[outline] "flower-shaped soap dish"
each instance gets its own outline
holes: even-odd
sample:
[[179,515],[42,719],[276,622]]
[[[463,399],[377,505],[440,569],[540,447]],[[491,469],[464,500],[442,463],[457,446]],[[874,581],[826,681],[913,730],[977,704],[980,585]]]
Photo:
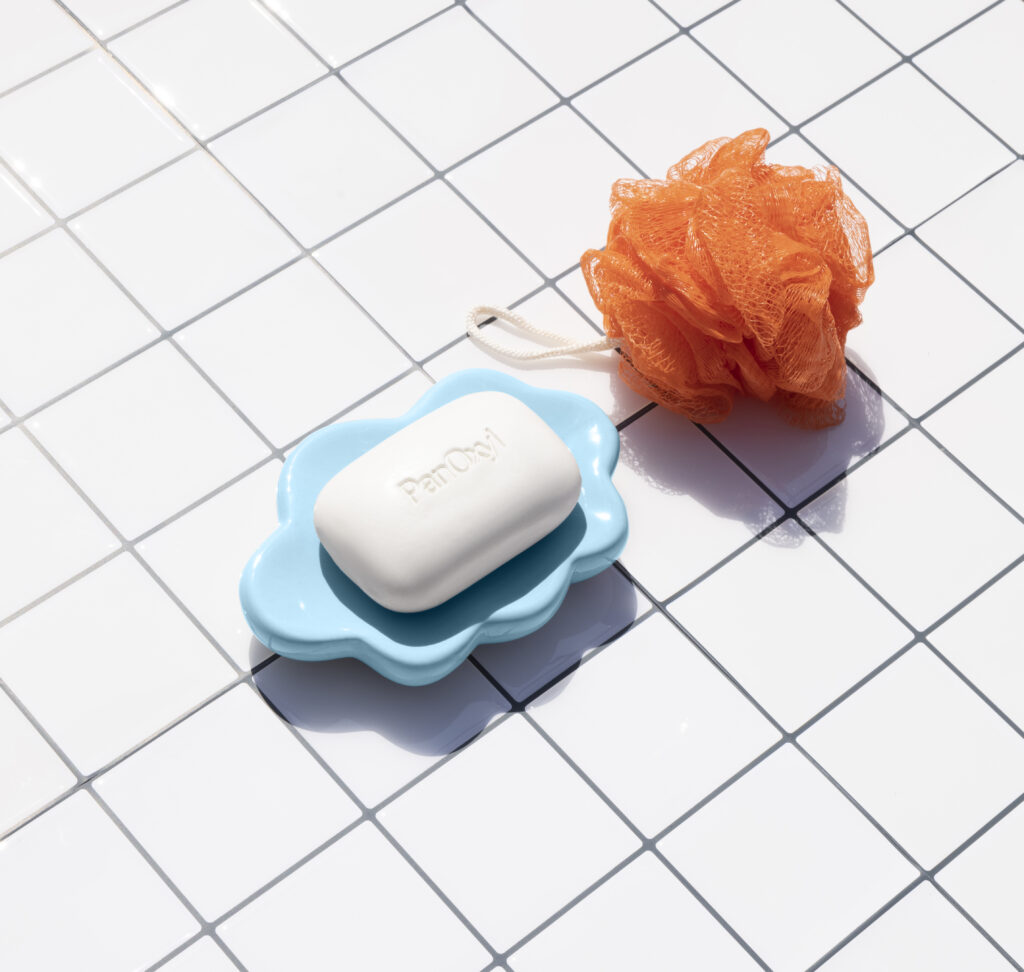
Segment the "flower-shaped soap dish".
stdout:
[[[435,384],[403,417],[343,422],[313,432],[292,453],[282,469],[277,492],[278,527],[250,559],[242,574],[240,594],[244,616],[257,638],[280,655],[307,661],[354,656],[393,681],[416,686],[436,681],[457,667],[477,644],[505,641],[525,636],[543,625],[558,609],[571,583],[585,580],[610,566],[626,543],[627,523],[624,506],[610,479],[620,451],[618,432],[602,411],[586,398],[567,392],[538,389],[494,370],[461,371]],[[404,426],[460,396],[491,389],[515,396],[548,423],[569,447],[579,466],[583,485],[577,505],[562,524],[531,547],[438,607],[415,613],[398,613],[384,608],[367,596],[339,570],[318,541],[313,522],[313,507],[322,488],[340,469]]]

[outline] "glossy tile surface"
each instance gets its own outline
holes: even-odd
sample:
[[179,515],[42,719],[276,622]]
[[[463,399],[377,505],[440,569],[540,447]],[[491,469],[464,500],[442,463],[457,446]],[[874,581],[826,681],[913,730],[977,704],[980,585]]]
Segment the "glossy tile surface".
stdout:
[[[86,972],[350,969],[369,972],[573,972],[577,969],[718,972],[992,972],[1024,966],[1024,650],[1024,472],[1020,399],[1024,381],[1024,186],[1020,0],[616,0],[387,0],[0,0],[0,969]],[[448,375],[478,367],[592,400],[621,430],[617,484],[631,519],[629,542],[615,567],[571,588],[551,620],[525,639],[480,645],[449,676],[426,688],[402,688],[353,660],[315,664],[276,659],[250,632],[238,594],[243,564],[278,522],[275,495],[283,463],[312,429],[352,419],[396,419]],[[495,356],[463,334],[469,306],[502,303],[568,340],[591,342],[604,331],[578,263],[584,249],[605,245],[613,181],[663,173],[701,143],[760,126],[770,130],[769,163],[836,168],[869,229],[877,274],[849,340],[845,423],[816,433],[786,426],[772,408],[743,400],[725,422],[699,428],[629,389],[610,351],[531,360]],[[503,323],[484,323],[487,334],[519,353],[538,346]]]

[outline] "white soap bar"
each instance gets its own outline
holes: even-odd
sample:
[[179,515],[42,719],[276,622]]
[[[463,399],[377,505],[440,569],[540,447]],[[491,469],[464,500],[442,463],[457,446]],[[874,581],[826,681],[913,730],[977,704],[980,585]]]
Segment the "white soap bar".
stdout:
[[446,601],[547,535],[569,515],[579,498],[581,478],[574,456],[561,439],[534,411],[513,396],[499,392],[480,392],[458,398],[403,428],[342,469],[320,492],[314,510],[314,525],[321,543],[340,570],[370,597],[388,609],[401,612],[423,611]]

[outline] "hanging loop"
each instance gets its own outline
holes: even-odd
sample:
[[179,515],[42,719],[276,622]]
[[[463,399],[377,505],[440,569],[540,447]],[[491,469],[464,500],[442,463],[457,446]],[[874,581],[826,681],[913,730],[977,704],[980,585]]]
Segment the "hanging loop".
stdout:
[[[619,346],[619,340],[607,337],[588,342],[574,341],[564,335],[539,328],[517,313],[508,309],[487,305],[479,305],[468,311],[465,322],[466,331],[471,339],[501,356],[519,360],[536,360],[613,349]],[[479,319],[492,317],[551,342],[555,343],[556,347],[546,350],[531,351],[508,348],[493,339],[487,331],[480,330]]]

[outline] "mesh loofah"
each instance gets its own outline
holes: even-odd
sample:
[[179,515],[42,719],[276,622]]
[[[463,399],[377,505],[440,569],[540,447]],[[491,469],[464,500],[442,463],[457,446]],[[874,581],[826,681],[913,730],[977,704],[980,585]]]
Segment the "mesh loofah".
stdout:
[[737,395],[748,395],[776,404],[788,422],[819,428],[842,421],[845,384],[844,348],[847,332],[861,321],[858,306],[874,276],[866,222],[842,189],[839,171],[769,165],[763,160],[769,133],[759,128],[735,137],[707,142],[670,169],[665,180],[621,180],[613,186],[607,248],[585,252],[580,263],[609,337],[620,340],[622,378],[640,393],[702,424],[726,418]]

